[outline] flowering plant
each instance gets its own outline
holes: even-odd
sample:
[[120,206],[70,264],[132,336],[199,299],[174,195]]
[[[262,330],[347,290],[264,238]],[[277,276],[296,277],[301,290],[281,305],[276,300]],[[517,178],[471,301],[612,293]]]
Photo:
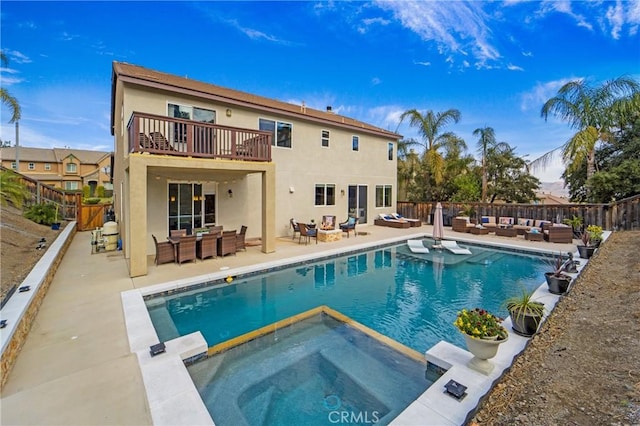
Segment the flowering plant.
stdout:
[[464,309],[460,311],[454,324],[460,331],[474,338],[490,338],[495,337],[499,340],[507,338],[507,331],[500,323],[504,320],[483,309],[477,308],[470,310]]

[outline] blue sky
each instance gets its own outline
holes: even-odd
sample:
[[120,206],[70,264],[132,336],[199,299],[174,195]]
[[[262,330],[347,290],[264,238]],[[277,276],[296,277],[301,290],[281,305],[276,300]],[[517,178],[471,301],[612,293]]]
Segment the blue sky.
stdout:
[[[475,155],[475,128],[493,126],[497,139],[517,147],[517,153],[533,159],[565,142],[572,133],[565,123],[540,118],[540,108],[565,82],[583,77],[595,83],[625,75],[640,79],[640,1],[479,1],[263,2],[109,2],[1,1],[1,46],[10,63],[1,73],[1,83],[24,107],[20,127],[20,145],[34,147],[67,147],[109,151],[114,148],[110,130],[111,61],[121,61],[285,101],[321,109],[330,104],[336,112],[415,138],[417,131],[403,124],[398,128],[399,114],[409,109],[444,111],[452,107],[461,111],[461,121],[446,128],[462,137]],[[3,105],[0,138],[15,142],[15,130]],[[556,181],[562,172],[559,162],[539,175],[543,181]]]

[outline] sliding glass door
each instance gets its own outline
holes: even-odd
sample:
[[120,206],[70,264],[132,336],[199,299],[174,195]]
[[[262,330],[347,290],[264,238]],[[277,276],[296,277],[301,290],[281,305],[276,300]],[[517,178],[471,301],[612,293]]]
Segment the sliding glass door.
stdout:
[[358,217],[359,221],[358,223],[362,224],[367,223],[367,185],[348,185],[348,212],[349,216],[353,216]]
[[193,228],[200,228],[203,224],[203,207],[202,184],[169,183],[169,192],[168,209],[169,215],[168,220],[169,226],[169,230],[186,229],[188,234],[191,234]]

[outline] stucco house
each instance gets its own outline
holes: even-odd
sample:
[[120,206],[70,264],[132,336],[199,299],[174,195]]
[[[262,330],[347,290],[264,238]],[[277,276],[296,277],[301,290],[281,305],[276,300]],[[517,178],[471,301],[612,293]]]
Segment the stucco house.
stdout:
[[63,148],[43,148],[17,147],[0,147],[0,158],[4,167],[14,170],[41,183],[67,190],[80,190],[85,186],[89,186],[92,196],[98,186],[102,186],[107,190],[112,190],[111,175],[111,169],[112,153],[108,152]]
[[396,148],[400,135],[332,112],[329,107],[324,111],[284,102],[120,62],[113,62],[111,123],[114,140],[114,175],[115,209],[125,257],[129,259],[130,276],[138,276],[147,274],[148,259],[155,251],[152,234],[163,240],[172,229],[185,228],[188,232],[201,226],[221,225],[226,229],[239,229],[243,225],[248,226],[247,237],[260,237],[264,253],[275,251],[276,237],[291,235],[290,218],[306,222],[312,219],[320,221],[323,215],[336,215],[338,221],[346,220],[349,215],[358,216],[360,224],[372,224],[376,214],[394,211],[397,187],[396,168]]

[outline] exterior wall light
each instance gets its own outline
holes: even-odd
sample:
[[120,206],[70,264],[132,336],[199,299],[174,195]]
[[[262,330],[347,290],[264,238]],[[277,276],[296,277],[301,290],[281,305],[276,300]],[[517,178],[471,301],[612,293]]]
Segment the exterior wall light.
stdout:
[[232,115],[232,110],[229,108],[227,108],[226,111],[226,115],[227,117],[231,117]]
[[228,192],[229,198],[232,198],[233,197],[233,193],[232,189],[229,189]]

